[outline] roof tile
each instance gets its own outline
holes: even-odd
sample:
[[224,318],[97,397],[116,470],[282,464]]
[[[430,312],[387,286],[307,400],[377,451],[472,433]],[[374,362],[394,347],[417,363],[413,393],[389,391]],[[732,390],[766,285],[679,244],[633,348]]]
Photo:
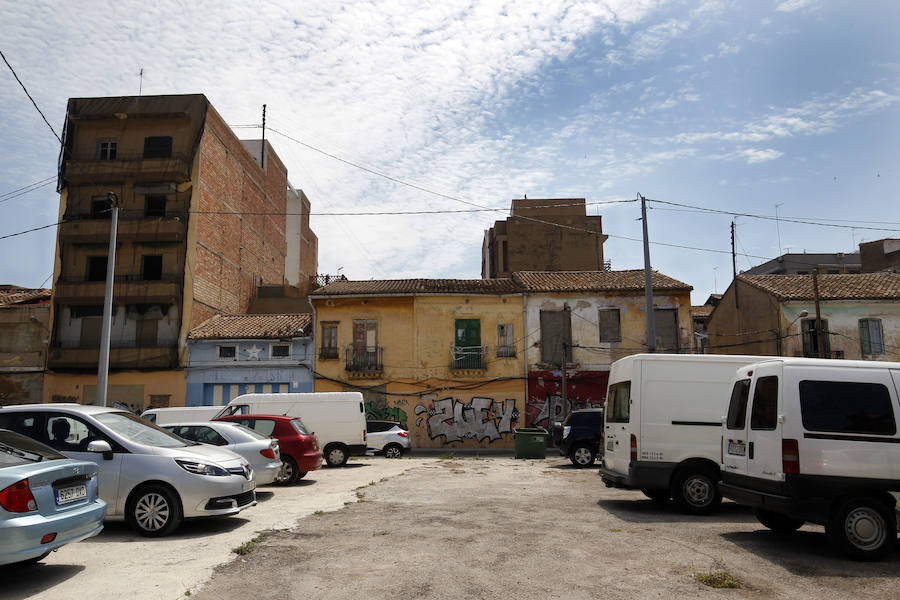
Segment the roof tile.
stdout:
[[[880,273],[844,274],[818,274],[819,296],[821,300],[880,299],[900,299],[900,273],[881,272]],[[812,275],[738,275],[738,279],[769,293],[781,300],[814,300]]]
[[308,336],[311,332],[311,314],[252,314],[250,315],[215,315],[189,332],[189,339],[282,339]]

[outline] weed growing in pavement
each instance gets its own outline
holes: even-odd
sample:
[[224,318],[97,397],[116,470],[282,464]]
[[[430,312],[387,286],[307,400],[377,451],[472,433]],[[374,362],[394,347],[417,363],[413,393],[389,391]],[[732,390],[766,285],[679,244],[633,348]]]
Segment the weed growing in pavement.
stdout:
[[360,491],[357,491],[356,496],[359,501],[364,501],[365,493]]
[[325,513],[325,511],[321,510],[316,510],[313,514],[318,516],[319,515],[324,515]]
[[264,532],[260,533],[249,541],[231,550],[236,554],[242,556],[249,554],[255,549],[256,544],[265,540],[268,534]]
[[737,588],[741,587],[739,582],[727,571],[707,571],[709,572],[695,574],[694,579],[703,584],[709,587],[720,589],[725,588]]

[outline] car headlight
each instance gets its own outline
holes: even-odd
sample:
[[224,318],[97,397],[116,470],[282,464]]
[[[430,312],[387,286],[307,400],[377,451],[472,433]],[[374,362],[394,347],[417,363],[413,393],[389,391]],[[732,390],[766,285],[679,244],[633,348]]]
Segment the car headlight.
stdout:
[[194,474],[212,476],[227,476],[231,474],[225,469],[217,465],[189,459],[175,459],[176,463],[182,468],[187,471]]

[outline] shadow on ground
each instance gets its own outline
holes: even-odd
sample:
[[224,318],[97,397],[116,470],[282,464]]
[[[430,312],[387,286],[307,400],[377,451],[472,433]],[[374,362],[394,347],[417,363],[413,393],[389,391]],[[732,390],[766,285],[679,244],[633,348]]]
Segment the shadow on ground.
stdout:
[[744,523],[757,522],[749,508],[732,502],[724,502],[716,513],[704,516],[684,514],[678,511],[673,502],[662,504],[640,497],[633,499],[601,499],[597,501],[597,505],[623,520],[636,523],[689,522],[724,523]]
[[35,595],[59,585],[76,576],[86,568],[82,565],[54,564],[37,563],[39,564],[24,567],[17,565],[8,565],[0,566],[0,581],[2,585],[0,589],[0,597],[7,598],[24,598]]
[[236,530],[250,521],[237,515],[228,517],[210,517],[194,519],[186,519],[175,532],[167,536],[157,538],[140,536],[125,521],[106,521],[102,532],[98,535],[80,542],[84,544],[101,544],[113,542],[141,541],[165,544],[167,540],[200,538],[221,533]]

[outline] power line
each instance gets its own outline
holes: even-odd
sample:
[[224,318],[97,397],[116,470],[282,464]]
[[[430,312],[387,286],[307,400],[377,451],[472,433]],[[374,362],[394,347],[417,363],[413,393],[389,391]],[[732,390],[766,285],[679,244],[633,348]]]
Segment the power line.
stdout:
[[0,55],[27,96],[59,142],[62,146],[62,141],[60,137],[49,122],[23,83],[18,76],[15,71],[1,51],[0,50]]
[[56,176],[43,180],[4,194],[0,195],[0,203],[2,203],[16,198],[36,190],[52,183],[56,180]]
[[62,221],[50,224],[49,224],[18,232],[1,236],[0,235],[0,240],[1,240],[21,235],[48,228],[57,226],[62,224],[66,221]]

